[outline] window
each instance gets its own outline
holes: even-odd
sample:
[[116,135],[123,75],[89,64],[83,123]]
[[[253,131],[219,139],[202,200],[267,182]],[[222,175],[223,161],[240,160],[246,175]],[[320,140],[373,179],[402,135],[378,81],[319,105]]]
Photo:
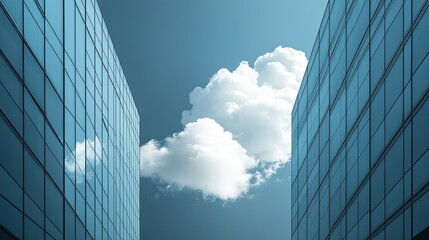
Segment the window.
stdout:
[[76,239],[85,239],[85,228],[81,221],[80,222],[77,218],[76,221]]
[[371,181],[371,209],[374,209],[380,202],[384,197],[384,161],[382,161],[377,167],[373,173],[372,172]]
[[[429,27],[429,13],[427,10],[416,27],[413,32],[412,38],[413,44],[412,48],[413,64],[413,73],[417,68],[421,62],[427,54],[429,50],[429,45],[427,44],[429,41],[429,33],[427,30]],[[414,2],[413,0],[413,6],[415,3]]]
[[66,74],[65,87],[65,105],[72,115],[75,116],[75,104],[76,100],[75,93],[75,89],[71,79]]
[[76,238],[75,229],[75,214],[69,204],[66,204],[65,207],[65,240],[73,240],[78,238]]
[[366,182],[365,182],[364,186],[360,191],[358,195],[359,208],[358,212],[359,216],[359,219],[363,218],[367,213],[369,210],[370,197],[369,192],[369,181],[368,181]]
[[76,142],[75,131],[75,120],[68,110],[66,111],[65,112],[65,125],[67,126],[65,129],[65,140],[67,144],[71,149],[75,149]]
[[429,204],[428,206],[429,198],[429,192],[426,192],[423,196],[418,199],[413,205],[413,237],[415,236],[423,230],[429,225]]
[[394,185],[402,178],[403,174],[403,147],[402,134],[396,141],[390,150],[387,152],[385,161],[386,173],[386,192],[389,192]]
[[[403,182],[401,181],[399,181],[388,194],[386,197],[386,216],[390,216],[403,202]],[[386,178],[389,179],[389,177],[390,176],[386,175]]]
[[386,142],[388,142],[396,131],[401,125],[402,124],[403,110],[403,101],[402,94],[401,94],[388,113],[385,119],[385,129],[386,127],[385,138]]
[[59,39],[62,39],[63,33],[63,1],[53,0],[46,0],[45,7],[46,18],[52,27],[56,34]]
[[422,186],[426,183],[429,177],[428,175],[429,169],[429,152],[426,152],[416,163],[413,168],[413,187],[414,191],[412,192],[415,192]]
[[52,85],[47,82],[46,85],[46,115],[53,128],[60,139],[63,139],[63,104],[61,100],[54,90],[52,86]]
[[73,62],[75,61],[75,1],[73,0],[65,0],[65,4],[66,6],[64,7],[65,11],[65,38],[64,36],[65,42],[65,49],[68,55],[69,55]]
[[0,225],[1,225],[10,231],[16,236],[21,239],[22,239],[23,235],[23,216],[22,212],[21,212],[10,203],[7,201],[1,196],[0,197],[0,209],[2,209],[2,211],[0,215]]
[[81,76],[84,76],[85,70],[85,36],[86,34],[84,21],[81,16],[79,12],[80,11],[76,11],[76,63],[76,68],[78,72],[79,72]]
[[59,190],[48,176],[46,176],[46,212],[45,210],[46,215],[58,229],[63,229],[63,211],[59,211],[59,209],[63,209],[63,198]]
[[1,0],[2,3],[6,8],[16,25],[21,32],[22,30],[22,1],[10,0]]
[[23,125],[23,117],[22,113],[23,105],[22,97],[23,93],[23,88],[20,82],[12,71],[2,57],[0,57],[0,108],[5,114],[15,128],[19,133],[22,137]]
[[44,237],[44,230],[42,229],[28,217],[25,217],[24,226],[24,238],[39,239],[43,239]]
[[396,51],[397,48],[400,42],[402,41],[403,37],[403,19],[402,8],[399,10],[401,10],[396,16],[391,25],[390,24],[391,19],[392,17],[389,18],[390,15],[393,15],[398,12],[397,8],[395,7],[401,7],[402,3],[403,2],[393,1],[392,3],[392,7],[390,8],[388,13],[386,17],[386,28],[388,28],[385,38],[386,50],[386,61],[389,61]]
[[7,173],[3,167],[0,167],[0,182],[1,180],[0,189],[0,196],[2,196],[13,204],[18,208],[23,211],[23,192],[21,186]]
[[397,59],[389,73],[385,81],[386,107],[387,112],[392,106],[398,97],[401,93],[403,88],[403,64],[402,53]]
[[[0,8],[0,49],[11,63],[14,68],[22,78],[22,69],[23,71],[22,64],[22,41],[18,34],[15,30],[12,24],[7,17],[4,11]],[[15,0],[5,0],[11,2],[15,2]]]
[[[371,215],[371,231],[372,231],[376,230],[379,225],[384,221],[384,201],[382,201],[372,210]],[[383,238],[380,239],[384,239],[384,236]]]
[[[46,70],[50,80],[55,88],[57,92],[61,97],[63,93],[63,65],[61,61],[58,57],[51,45],[47,40],[46,43]],[[49,102],[50,100],[46,101]]]
[[330,9],[330,26],[331,34],[330,34],[332,37],[337,29],[337,25],[338,27],[341,18],[344,13],[345,9],[345,1],[341,0],[336,0],[334,1],[330,1],[331,4]]
[[345,125],[345,114],[346,110],[345,97],[345,93],[343,90],[341,94],[340,92],[339,98],[336,104],[331,111],[330,120],[330,154],[331,158],[335,156],[336,153],[339,149],[344,139],[345,135],[346,126]]
[[[43,21],[43,17],[34,2],[35,1],[26,1],[24,12],[24,21],[25,25],[24,32],[24,36],[28,43],[31,48],[35,54],[39,63],[43,66],[44,62],[44,42]],[[31,8],[32,12],[28,9]],[[31,7],[28,7],[29,4]]]
[[25,110],[26,116],[30,117],[31,122],[36,128],[39,134],[39,135],[44,136],[44,117],[38,106],[26,89],[25,91],[25,96],[24,94],[25,100],[24,98],[25,104]]
[[27,216],[33,220],[34,222],[40,226],[43,226],[45,217],[44,218],[44,213],[29,196],[25,193],[24,196],[24,208],[26,216]]
[[355,54],[364,35],[368,26],[369,16],[369,12],[368,1],[357,1],[352,11],[349,19],[347,22],[347,62],[347,66],[350,66],[351,60],[353,59],[353,55]]
[[384,86],[382,85],[379,89],[371,103],[371,137],[378,128],[382,122],[384,117]]
[[63,185],[63,169],[61,165],[60,165],[58,161],[54,156],[52,152],[47,148],[46,149],[46,169],[51,177],[52,177],[57,186],[62,189]]
[[413,156],[414,162],[419,159],[424,152],[429,148],[429,140],[428,142],[427,138],[429,135],[429,130],[428,126],[429,120],[429,101],[426,101],[419,111],[418,112],[413,119]]
[[67,175],[65,178],[65,194],[67,201],[68,199],[69,204],[71,204],[73,209],[75,209],[75,187],[72,181]]
[[383,123],[374,134],[374,135],[371,140],[371,166],[375,164],[384,148],[384,128]]
[[429,57],[426,57],[426,58],[414,74],[412,80],[412,84],[413,106],[417,106],[416,105],[418,101],[421,97],[427,90],[429,86],[429,78],[426,76],[429,76]]
[[25,63],[24,79],[27,87],[36,100],[41,109],[44,109],[44,73],[42,69],[36,60],[33,55],[27,47],[25,47],[24,65]]
[[25,183],[24,187],[25,191],[28,195],[37,205],[40,209],[44,210],[44,171],[40,165],[25,151],[25,162],[24,166],[25,178]]
[[[377,85],[378,82],[384,71],[384,44],[380,44],[371,59],[371,92],[374,90]],[[376,46],[372,46],[372,48],[378,47]],[[377,31],[380,32],[380,30]]]
[[0,117],[0,143],[8,143],[6,144],[0,144],[0,155],[1,153],[0,162],[1,166],[8,172],[19,185],[23,186],[23,146],[21,142],[4,121]]

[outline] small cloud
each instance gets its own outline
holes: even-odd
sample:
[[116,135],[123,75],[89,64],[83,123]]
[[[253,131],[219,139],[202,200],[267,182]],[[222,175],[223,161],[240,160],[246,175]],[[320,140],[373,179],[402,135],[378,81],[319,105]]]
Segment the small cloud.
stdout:
[[140,148],[141,170],[141,176],[155,178],[172,186],[172,189],[188,189],[200,191],[205,198],[218,198],[224,200],[233,200],[245,195],[252,186],[260,186],[290,159],[291,145],[291,111],[307,64],[307,60],[304,53],[290,48],[277,47],[273,52],[265,54],[256,59],[253,68],[246,62],[241,62],[237,68],[231,72],[226,69],[219,70],[204,88],[197,87],[190,94],[191,109],[182,112],[182,122],[184,126],[184,130],[167,138],[162,142],[151,140]]

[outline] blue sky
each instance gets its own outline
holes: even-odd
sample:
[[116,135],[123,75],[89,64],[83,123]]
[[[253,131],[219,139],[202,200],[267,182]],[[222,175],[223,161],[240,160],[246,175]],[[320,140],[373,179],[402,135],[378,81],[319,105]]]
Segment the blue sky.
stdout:
[[[232,71],[243,61],[249,61],[250,68],[257,58],[281,45],[303,51],[309,56],[327,0],[304,0],[300,1],[284,0],[211,0],[159,0],[123,1],[99,0],[99,4],[138,108],[140,113],[141,133],[140,141],[142,145],[152,139],[161,141],[166,137],[183,130],[182,111],[192,109],[193,105],[189,104],[189,94],[196,87],[204,88],[212,76],[221,68],[226,68]],[[174,191],[166,190],[167,186],[149,178],[141,178],[141,239],[288,239],[290,234],[290,168],[287,162],[276,174],[259,186],[252,188],[238,199],[226,202],[215,198],[204,199],[201,192],[187,189]]]

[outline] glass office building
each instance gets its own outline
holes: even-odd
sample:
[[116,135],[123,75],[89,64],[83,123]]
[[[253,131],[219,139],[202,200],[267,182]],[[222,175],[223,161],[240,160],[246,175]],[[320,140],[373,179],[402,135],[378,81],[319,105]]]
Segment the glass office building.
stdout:
[[429,91],[429,2],[424,0],[329,0],[293,110],[292,130],[292,239],[429,239]]
[[0,239],[139,239],[139,116],[96,0],[0,0],[0,235]]

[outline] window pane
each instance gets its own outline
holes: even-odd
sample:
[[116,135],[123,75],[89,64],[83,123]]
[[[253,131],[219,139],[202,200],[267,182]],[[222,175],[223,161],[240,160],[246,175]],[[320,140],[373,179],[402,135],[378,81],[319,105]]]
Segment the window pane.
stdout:
[[44,213],[36,204],[27,194],[24,194],[24,208],[25,214],[40,226],[44,226],[44,222],[45,216],[44,218]]
[[85,31],[85,25],[83,20],[81,16],[77,10],[76,12],[76,68],[78,72],[79,72],[81,76],[84,76],[85,70]]
[[401,135],[391,148],[386,155],[386,192],[389,192],[390,190],[402,176],[403,174],[403,146],[402,135]]
[[0,195],[0,208],[2,211],[0,215],[0,225],[4,227],[10,231],[16,236],[21,239],[22,239],[23,235],[23,214],[16,208],[2,197]]
[[63,65],[52,47],[48,41],[46,41],[46,70],[50,80],[55,88],[57,92],[61,97],[63,93]]
[[37,204],[40,209],[44,210],[44,171],[40,165],[25,151],[25,163],[24,167],[25,177],[25,186],[24,188],[29,197]]
[[0,167],[0,195],[7,199],[8,200],[18,208],[23,211],[23,194],[22,187],[7,173],[3,167]]
[[0,109],[4,112],[6,116],[22,137],[23,125],[23,113],[22,115],[23,103],[22,99],[23,89],[21,83],[6,63],[2,57],[0,57]]
[[46,212],[45,210],[46,215],[53,223],[57,228],[62,230],[63,228],[63,199],[61,194],[57,187],[54,184],[49,177],[46,176]]
[[429,203],[428,205],[429,199],[429,192],[427,192],[413,204],[413,237],[426,228],[429,224]]
[[44,163],[44,142],[43,135],[41,135],[36,126],[28,115],[29,114],[25,114],[24,119],[24,136],[25,141],[30,148],[31,150],[42,164]]
[[0,118],[0,143],[4,144],[0,144],[0,163],[3,168],[11,175],[16,182],[22,186],[23,182],[23,145],[17,137],[3,120],[4,119]]
[[46,169],[51,177],[52,177],[54,181],[60,189],[61,188],[63,187],[63,170],[62,166],[58,163],[58,161],[54,156],[52,152],[47,148],[46,149]]
[[378,128],[382,122],[384,118],[384,86],[382,85],[379,89],[371,103],[371,137],[375,132]]
[[[40,64],[43,66],[44,62],[44,45],[43,22],[43,18],[39,10],[36,6],[33,5],[32,12],[27,8],[27,2],[24,9],[24,23],[25,21],[24,36],[28,43],[35,54]],[[34,4],[34,1],[26,1],[30,4]]]
[[414,166],[413,169],[413,186],[414,192],[418,192],[416,191],[425,184],[429,178],[428,171],[429,173],[429,152],[426,152]]
[[413,102],[413,106],[415,106],[421,97],[427,90],[429,86],[429,77],[428,79],[429,73],[429,57],[426,57],[426,58],[414,74],[412,80],[412,88]]
[[377,167],[373,173],[371,177],[371,209],[374,209],[380,202],[384,197],[384,161],[382,161]]
[[388,111],[392,106],[402,91],[403,87],[403,66],[402,55],[400,55],[396,61],[394,65],[390,71],[385,81],[386,101],[386,110]]
[[429,28],[429,11],[426,11],[423,17],[421,18],[419,23],[414,30],[413,33],[412,39],[413,43],[412,47],[413,65],[413,73],[415,70],[420,64],[423,59],[427,54],[429,50],[429,44],[427,44],[429,41],[429,31],[426,30]]
[[44,118],[43,114],[38,107],[38,106],[30,95],[26,89],[25,92],[25,112],[26,114],[30,119],[32,123],[36,128],[41,136],[45,135],[44,134]]
[[41,108],[44,109],[44,73],[42,69],[36,60],[33,56],[33,55],[25,46],[25,54],[24,58],[25,62],[24,61],[25,65],[24,79],[27,87]]
[[49,121],[54,129],[56,133],[60,138],[61,140],[63,137],[63,104],[61,100],[54,90],[52,86],[52,85],[47,82],[46,85],[46,115]]
[[429,136],[429,129],[428,125],[429,121],[429,101],[426,101],[425,103],[418,112],[413,119],[413,158],[414,162],[419,159],[422,154],[427,150],[429,146],[429,142],[427,137]]
[[75,214],[70,205],[66,204],[65,213],[65,239],[68,240],[74,240],[76,236],[75,231]]
[[22,30],[22,1],[12,0],[1,0],[1,1],[6,8],[9,13],[14,21],[16,25],[21,32]]
[[[0,9],[0,49],[11,63],[20,76],[22,77],[22,41],[12,24],[7,17],[2,9]],[[11,1],[16,1],[14,0],[8,0]]]
[[27,217],[25,217],[24,228],[24,237],[28,239],[43,239],[44,237],[44,233],[43,229],[42,229],[30,219]]
[[54,30],[58,38],[62,41],[63,31],[63,1],[53,0],[46,0],[45,7],[46,18]]

